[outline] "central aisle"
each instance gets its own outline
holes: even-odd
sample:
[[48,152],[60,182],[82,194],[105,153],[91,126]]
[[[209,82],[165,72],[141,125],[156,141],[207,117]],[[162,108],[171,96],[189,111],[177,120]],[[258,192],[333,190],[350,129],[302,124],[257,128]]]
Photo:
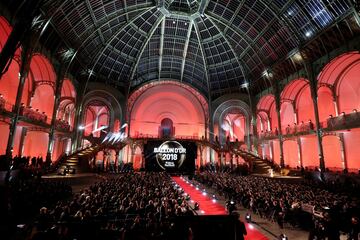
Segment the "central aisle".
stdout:
[[[200,190],[196,190],[196,187],[191,185],[184,180],[183,178],[179,177],[172,177],[172,178],[184,191],[184,192],[188,194],[193,201],[198,202],[200,206],[200,210],[203,211],[204,216],[205,215],[224,215],[228,214],[225,208],[225,207],[218,203],[212,201],[211,197],[207,196],[202,194],[204,193]],[[251,225],[245,222],[246,229],[247,231],[247,235],[244,240],[267,240],[269,239],[257,230]]]

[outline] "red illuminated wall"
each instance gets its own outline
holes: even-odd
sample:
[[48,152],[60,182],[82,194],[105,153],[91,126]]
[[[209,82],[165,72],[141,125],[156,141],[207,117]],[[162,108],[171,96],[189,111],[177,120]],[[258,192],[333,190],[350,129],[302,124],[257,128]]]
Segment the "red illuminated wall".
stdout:
[[302,155],[302,162],[304,167],[309,167],[314,168],[318,166],[319,166],[319,160],[317,144],[317,140],[315,135],[309,135],[311,136],[307,136],[301,137]]
[[61,98],[63,99],[60,103],[58,112],[57,119],[61,119],[69,123],[72,128],[74,124],[75,110],[75,106],[76,92],[71,80],[67,79],[64,79],[61,92]]
[[[45,112],[49,119],[51,119],[53,110],[54,102],[54,91],[53,87],[51,87],[50,83],[44,83],[37,86],[34,93],[31,103],[32,109],[39,109],[40,112]],[[44,81],[51,82],[55,85],[56,79],[56,75],[54,70],[49,60],[42,55],[37,54],[32,57],[30,65],[31,76],[35,79],[33,80],[38,83]]]
[[[262,120],[264,129],[272,130],[272,131],[276,128],[278,127],[278,123],[276,109],[275,102],[275,98],[273,95],[269,94],[262,97],[257,105],[258,116],[258,120],[259,118]],[[260,123],[259,121],[257,129],[259,133],[261,132]],[[269,119],[270,121],[270,129],[269,129],[267,125],[267,120]]]
[[97,106],[87,105],[85,113],[85,117],[83,125],[85,126],[85,134],[86,136],[91,134],[92,132],[94,137],[99,137],[100,135],[100,131],[99,129],[103,126],[109,126],[109,112],[107,107],[105,106]]
[[274,140],[273,143],[273,151],[274,153],[273,160],[276,164],[280,164],[280,145],[278,140]]
[[135,136],[139,134],[148,134],[156,136],[158,135],[158,128],[162,119],[167,118],[171,119],[173,121],[175,129],[175,135],[197,136],[199,137],[204,136],[205,122],[203,109],[196,97],[192,93],[185,89],[175,85],[169,84],[164,84],[153,87],[147,90],[137,99],[131,112],[130,128],[131,130],[130,135]]
[[339,81],[339,85],[337,90],[339,101],[339,112],[351,113],[353,109],[360,109],[360,82],[359,78],[360,74],[360,59],[358,63],[353,64],[345,70],[346,72],[341,75]]
[[313,102],[312,100],[310,86],[306,85],[301,92],[300,92],[296,101],[298,123],[301,123],[302,120],[305,123],[309,121],[310,120],[315,123],[314,108]]
[[340,148],[340,144],[339,140],[337,136],[324,136],[322,142],[326,167],[340,170],[343,169],[341,157]]
[[9,124],[2,122],[0,122],[0,130],[1,134],[0,135],[0,155],[5,154],[6,152],[6,148],[8,139],[9,131]]
[[239,141],[244,141],[245,131],[246,126],[245,125],[245,118],[246,117],[241,114],[232,114],[230,113],[225,116],[222,127],[225,132],[225,137],[229,137],[230,141],[236,141],[236,139]]
[[345,156],[348,164],[348,168],[356,171],[356,170],[360,169],[360,141],[360,129],[351,129],[353,130],[344,132],[345,150]]
[[292,140],[288,140],[283,142],[283,153],[285,166],[288,166],[292,168],[297,168],[295,167],[300,166],[299,161],[298,153],[298,149],[297,142]]
[[66,152],[70,139],[69,138],[63,139],[59,137],[55,138],[55,140],[52,155],[52,159],[53,163],[54,161],[58,160],[61,155]]
[[330,89],[326,87],[320,87],[318,90],[318,100],[319,118],[321,122],[322,122],[326,121],[329,117],[329,115],[331,115],[336,116],[334,102],[332,94]]
[[281,104],[280,112],[281,120],[282,129],[285,129],[287,125],[288,125],[292,126],[295,121],[294,112],[294,110],[292,104],[288,102],[285,102]]
[[37,157],[39,156],[43,157],[44,162],[45,160],[47,151],[49,136],[48,138],[48,133],[37,131],[29,131],[31,132],[27,132],[27,135],[25,139],[23,156],[33,156]]
[[[333,94],[334,94],[337,99],[338,113],[345,112],[346,114],[350,113],[355,109],[360,110],[360,52],[350,52],[339,56],[326,65],[318,77],[319,86],[327,85],[332,87],[334,89],[334,93],[331,92],[329,88],[323,87],[319,87],[318,93],[319,97],[319,108],[320,118],[323,122],[328,118],[329,114],[336,116]],[[356,171],[360,168],[359,159],[359,129],[351,129],[351,131],[344,130],[339,132],[344,133],[345,157],[348,168],[352,171]],[[325,155],[326,166],[330,167],[343,169],[340,148],[340,141],[338,137],[334,136],[324,137],[323,143]]]

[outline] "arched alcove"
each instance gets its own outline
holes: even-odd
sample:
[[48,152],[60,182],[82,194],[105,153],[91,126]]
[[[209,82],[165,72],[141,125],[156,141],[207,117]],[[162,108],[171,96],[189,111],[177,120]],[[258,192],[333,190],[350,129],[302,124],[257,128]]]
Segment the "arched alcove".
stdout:
[[[324,67],[318,77],[319,109],[321,121],[325,121],[330,115],[335,116],[343,112],[346,114],[353,114],[352,117],[356,117],[353,112],[355,108],[358,112],[360,108],[360,53],[355,51],[343,54],[335,58]],[[360,137],[360,132],[357,128],[350,131],[346,130],[340,131],[343,135],[345,158],[347,166],[350,170],[355,171],[359,166],[357,146],[358,146]],[[340,140],[335,137],[327,137],[323,139],[323,145],[327,152],[325,158],[325,163],[327,167],[332,167],[340,169],[344,167],[341,163],[340,154],[335,151],[340,150]]]
[[336,116],[335,106],[334,103],[334,99],[332,93],[332,91],[327,87],[323,86],[323,87],[318,88],[318,100],[319,118],[320,122],[322,122],[326,121],[329,117],[330,115],[335,116]]
[[240,141],[244,141],[245,132],[246,126],[246,118],[243,114],[243,113],[239,111],[235,111],[227,113],[224,118],[221,128],[225,131],[225,137],[231,141],[229,142],[233,142],[237,140]]
[[40,112],[45,112],[49,120],[52,116],[54,104],[54,90],[56,82],[56,75],[53,67],[49,60],[44,56],[40,54],[36,54],[32,56],[30,64],[30,73],[33,79],[34,83],[31,101],[30,105],[31,105],[33,109],[39,109]]
[[231,122],[226,124],[226,116],[231,116],[235,121],[238,117],[243,118],[241,126],[241,119],[239,125],[243,129],[239,130],[241,136],[247,136],[251,134],[250,125],[250,115],[251,117],[250,110],[248,104],[241,100],[236,99],[232,99],[224,102],[219,105],[215,110],[213,116],[213,121],[215,126],[217,125],[218,132],[216,132],[219,137],[220,143],[224,144],[226,141],[226,135],[229,130],[232,123]]
[[[269,131],[273,130],[278,127],[277,113],[276,112],[275,99],[274,95],[270,94],[263,96],[259,101],[257,105],[257,109],[258,115],[262,120],[263,125],[263,130],[269,130]],[[259,128],[261,129],[260,125],[258,128],[258,133],[260,133]],[[268,119],[270,123],[265,122],[266,119]],[[271,126],[266,126],[266,125],[270,125]],[[265,124],[266,128],[264,128]]]
[[181,86],[169,83],[164,83],[147,89],[137,97],[131,110],[130,129],[130,136],[148,135],[158,136],[161,121],[165,118],[171,119],[175,130],[175,137],[188,136],[198,137],[205,136],[205,114],[202,106],[196,96],[189,90]]
[[281,106],[280,110],[282,127],[285,132],[288,125],[293,126],[294,123],[298,124],[303,121],[306,122],[310,120],[314,122],[314,111],[311,95],[310,87],[307,79],[301,78],[293,80],[287,84],[281,93]]

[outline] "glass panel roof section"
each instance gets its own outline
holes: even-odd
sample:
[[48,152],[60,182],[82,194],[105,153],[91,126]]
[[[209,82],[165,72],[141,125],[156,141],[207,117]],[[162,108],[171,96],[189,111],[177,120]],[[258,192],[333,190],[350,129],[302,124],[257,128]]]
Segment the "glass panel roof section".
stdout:
[[67,46],[75,51],[80,62],[89,69],[93,70],[96,76],[101,76],[108,82],[134,89],[146,82],[169,78],[192,85],[206,96],[213,98],[225,93],[239,92],[242,84],[251,82],[267,68],[276,62],[287,57],[290,52],[313,38],[319,33],[352,11],[351,2],[347,0],[128,0],[124,1],[114,0],[67,0],[61,1],[47,0],[42,7],[42,12],[51,22],[51,26],[61,37]]

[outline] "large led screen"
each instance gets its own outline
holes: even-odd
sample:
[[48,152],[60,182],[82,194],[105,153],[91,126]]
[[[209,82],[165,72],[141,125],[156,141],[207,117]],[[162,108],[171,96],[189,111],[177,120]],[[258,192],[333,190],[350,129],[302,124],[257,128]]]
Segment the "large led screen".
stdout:
[[195,162],[197,155],[197,147],[194,142],[180,141],[174,141],[170,140],[168,141],[149,141],[145,144],[144,148],[145,160],[145,169],[148,171],[165,171],[173,173],[193,173],[195,169]]

